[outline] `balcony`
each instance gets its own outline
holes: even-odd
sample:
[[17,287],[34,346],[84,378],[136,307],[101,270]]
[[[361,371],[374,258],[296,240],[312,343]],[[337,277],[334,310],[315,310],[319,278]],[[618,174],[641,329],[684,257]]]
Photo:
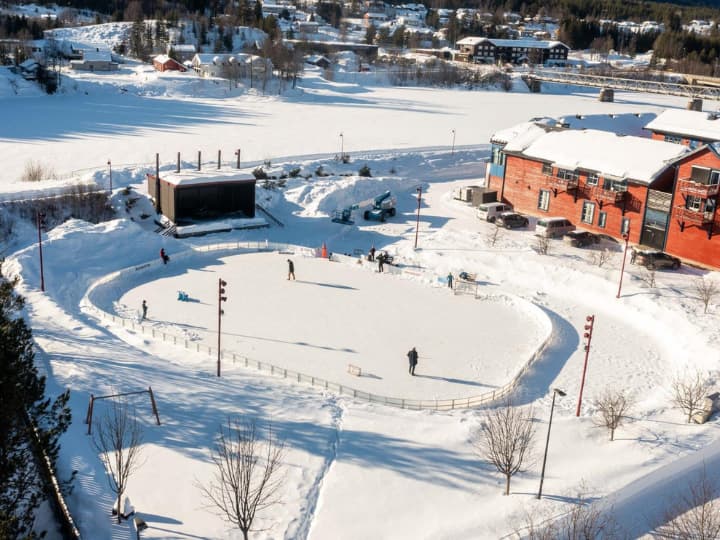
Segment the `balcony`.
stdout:
[[601,187],[590,187],[590,193],[591,197],[599,201],[606,203],[614,204],[622,202],[626,195],[627,191],[623,190],[617,190],[605,189]]
[[704,199],[718,195],[720,185],[716,184],[704,184],[693,180],[689,178],[684,178],[678,180],[678,188],[680,193]]
[[556,176],[548,175],[544,175],[544,183],[548,186],[552,188],[559,189],[567,191],[578,188],[578,178],[561,178]]
[[713,213],[689,209],[683,206],[676,206],[674,209],[674,213],[680,220],[700,226],[713,222]]

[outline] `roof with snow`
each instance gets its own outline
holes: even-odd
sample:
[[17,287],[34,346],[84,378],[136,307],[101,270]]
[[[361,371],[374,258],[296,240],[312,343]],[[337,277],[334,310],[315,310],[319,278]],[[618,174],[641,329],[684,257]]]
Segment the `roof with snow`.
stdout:
[[[546,133],[551,125],[555,123],[553,119],[545,117],[540,118],[535,118],[530,121],[521,123],[499,131],[493,134],[490,139],[491,143],[506,145],[512,141],[517,141],[517,147],[523,147],[536,138]],[[518,139],[522,138],[523,143]]]
[[469,45],[473,46],[483,42],[488,42],[497,47],[516,47],[542,49],[548,49],[560,46],[567,48],[570,48],[566,45],[559,41],[544,41],[533,39],[499,39],[480,37],[467,37],[457,41],[457,45]]
[[690,152],[687,146],[645,138],[618,135],[602,131],[601,130],[568,130],[552,131],[536,138],[523,148],[518,138],[505,146],[505,151],[548,162],[558,167],[571,170],[580,169],[599,172],[603,175],[648,184],[654,180],[675,160]]
[[667,109],[646,125],[645,129],[662,133],[668,133],[686,136],[690,138],[698,138],[711,141],[720,141],[720,117],[717,113],[676,109]]
[[194,169],[190,170],[182,170],[179,172],[167,172],[160,175],[161,180],[176,186],[184,186],[210,184],[256,181],[255,177],[250,172],[239,170],[227,170],[209,169],[197,170]]

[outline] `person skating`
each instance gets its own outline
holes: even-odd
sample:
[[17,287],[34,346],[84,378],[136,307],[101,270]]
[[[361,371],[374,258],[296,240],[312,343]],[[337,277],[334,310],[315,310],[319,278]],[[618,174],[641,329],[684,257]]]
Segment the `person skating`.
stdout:
[[370,248],[369,253],[369,255],[368,260],[372,262],[375,260],[375,256],[376,250],[374,246],[374,245]]
[[143,300],[142,303],[142,316],[141,320],[145,320],[147,315],[147,305],[146,300]]
[[291,280],[289,279],[295,280],[294,268],[294,264],[292,260],[288,259],[287,258],[288,266],[288,278],[286,279]]
[[453,287],[453,277],[452,273],[449,273],[447,277],[447,280],[448,286],[451,290]]
[[164,264],[167,264],[170,258],[169,257],[165,252],[164,248],[161,248],[160,251],[160,257]]
[[385,258],[383,253],[381,253],[377,255],[378,268],[378,272],[384,272],[384,264]]
[[415,374],[415,369],[418,362],[418,354],[414,346],[407,354],[409,362],[409,372],[413,377]]

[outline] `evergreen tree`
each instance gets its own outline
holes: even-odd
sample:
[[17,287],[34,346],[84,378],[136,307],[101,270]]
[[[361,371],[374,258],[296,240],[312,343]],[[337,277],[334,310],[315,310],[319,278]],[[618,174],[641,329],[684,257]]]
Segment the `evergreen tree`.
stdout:
[[35,365],[31,331],[20,314],[25,302],[14,291],[15,282],[5,279],[0,272],[0,375],[0,434],[0,538],[35,538],[36,534],[32,530],[35,512],[45,496],[43,486],[33,453],[32,430],[33,426],[37,429],[41,445],[50,458],[52,466],[55,466],[59,450],[59,438],[67,429],[71,420],[70,411],[68,407],[69,390],[53,401],[45,397],[45,378],[40,376]]

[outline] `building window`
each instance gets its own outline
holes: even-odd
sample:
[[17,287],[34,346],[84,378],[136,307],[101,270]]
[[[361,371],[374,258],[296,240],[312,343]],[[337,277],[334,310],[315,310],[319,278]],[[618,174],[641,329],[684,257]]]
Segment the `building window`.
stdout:
[[538,209],[545,211],[549,211],[550,194],[550,190],[541,189],[539,193],[538,204]]
[[629,234],[630,228],[630,219],[628,218],[622,218],[621,227],[621,234],[624,235]]
[[581,216],[581,221],[588,224],[592,224],[594,219],[595,207],[595,203],[584,201],[583,204]]
[[718,185],[720,182],[720,171],[714,170],[710,173],[709,181],[709,185]]
[[702,207],[703,200],[699,197],[695,196],[687,196],[686,201],[686,209],[694,211],[700,211]]
[[598,221],[598,227],[603,228],[607,227],[606,226],[607,217],[607,213],[605,212],[599,212]]
[[542,168],[542,174],[550,176],[552,176],[553,172],[553,169],[551,164],[543,163]]
[[493,146],[492,151],[492,163],[498,165],[503,166],[505,163],[505,156],[503,152],[501,147]]
[[558,169],[557,176],[559,178],[564,179],[568,181],[573,181],[577,182],[578,178],[578,174],[577,172],[565,169]]
[[623,192],[627,191],[627,181],[612,180],[607,178],[603,180],[603,189],[609,191]]
[[597,186],[599,181],[599,176],[595,173],[588,173],[587,178],[587,185],[592,186]]
[[664,141],[667,142],[678,144],[682,144],[682,138],[677,136],[669,135],[665,135],[664,137]]

